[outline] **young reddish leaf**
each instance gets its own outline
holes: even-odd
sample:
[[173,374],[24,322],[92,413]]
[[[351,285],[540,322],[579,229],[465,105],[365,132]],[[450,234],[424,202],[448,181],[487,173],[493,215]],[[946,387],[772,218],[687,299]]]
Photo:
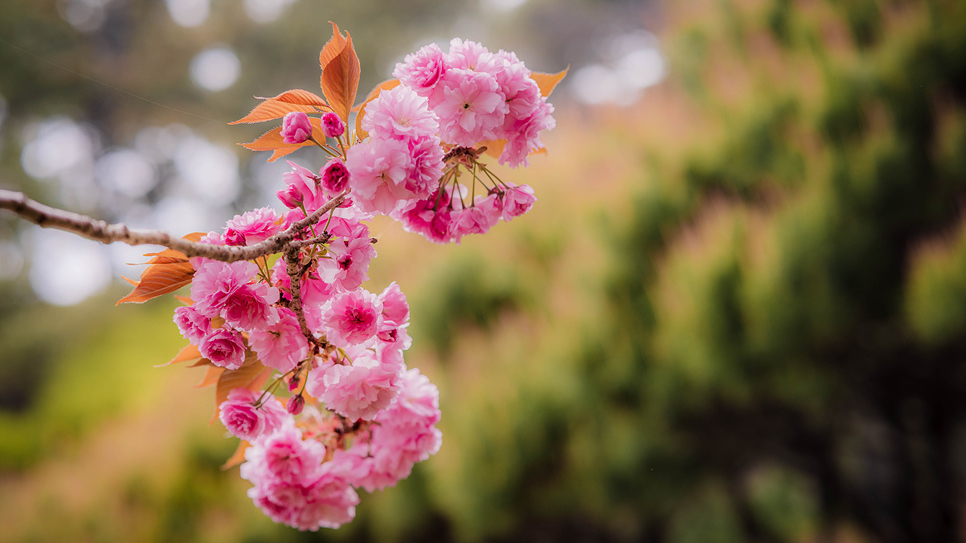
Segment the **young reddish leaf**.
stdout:
[[362,129],[361,125],[365,112],[365,106],[377,97],[384,90],[389,90],[401,84],[400,80],[390,79],[379,84],[371,91],[364,102],[358,106],[355,107],[351,110],[358,112],[355,123],[357,141],[361,141],[368,137],[368,133]]
[[327,43],[325,44],[320,52],[320,67],[323,71],[330,61],[341,53],[345,46],[345,40],[335,22],[329,21],[333,28],[333,35]]
[[[273,162],[278,159],[289,154],[302,147],[314,145],[314,141],[308,140],[299,144],[293,144],[285,143],[281,135],[281,125],[267,132],[252,142],[239,144],[253,151],[274,151],[268,162]],[[325,136],[322,130],[320,118],[310,117],[310,122],[313,128],[313,138],[319,141],[324,140]]]
[[238,465],[239,465],[245,461],[245,452],[251,445],[248,441],[242,440],[241,441],[233,454],[221,467],[222,470],[227,470]]
[[253,351],[247,351],[245,361],[240,368],[233,370],[225,370],[218,379],[216,391],[216,408],[228,398],[228,394],[235,388],[247,388],[253,391],[259,391],[270,376],[272,370],[262,365]]
[[206,363],[211,364],[200,353],[197,346],[190,344],[188,344],[169,362],[155,366],[156,367],[162,367],[184,362],[194,362],[203,361]]
[[[340,52],[324,65],[321,80],[322,91],[332,110],[338,114],[346,124],[348,124],[349,114],[356,98],[361,70],[360,63],[353,46],[351,37],[347,32],[344,44]],[[334,29],[338,35],[337,27],[333,24]],[[324,47],[323,53],[327,52]]]
[[227,370],[225,368],[211,365],[206,368],[206,371],[200,382],[193,387],[198,388],[204,388],[219,383],[222,376]]
[[550,95],[559,82],[564,78],[569,71],[569,65],[566,69],[555,74],[550,74],[538,72],[532,72],[531,77],[538,85],[542,96],[546,97]]
[[259,104],[246,116],[228,124],[251,123],[262,122],[279,118],[292,111],[301,111],[307,113],[317,113],[331,110],[325,100],[311,92],[299,89],[293,89],[271,98],[262,98],[263,102]]
[[[124,303],[141,303],[161,295],[173,292],[190,283],[195,270],[183,253],[170,249],[159,252],[144,254],[153,257],[147,262],[148,266],[142,273],[139,282],[124,278],[135,287],[133,291],[118,301],[116,305]],[[191,233],[183,238],[192,241],[197,241],[205,234],[201,233]]]

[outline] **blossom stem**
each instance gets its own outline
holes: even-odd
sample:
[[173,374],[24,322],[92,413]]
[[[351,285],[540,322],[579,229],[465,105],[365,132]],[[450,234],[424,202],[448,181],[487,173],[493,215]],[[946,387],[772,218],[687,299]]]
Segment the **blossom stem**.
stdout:
[[319,142],[312,136],[308,138],[320,148],[328,154],[333,157],[338,157],[338,155],[332,150],[328,144],[323,144]]

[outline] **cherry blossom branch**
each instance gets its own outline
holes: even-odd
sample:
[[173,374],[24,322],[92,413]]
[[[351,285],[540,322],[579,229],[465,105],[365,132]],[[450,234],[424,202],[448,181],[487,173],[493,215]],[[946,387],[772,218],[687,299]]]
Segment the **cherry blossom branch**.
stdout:
[[122,223],[111,224],[88,216],[44,205],[29,198],[21,192],[0,189],[0,208],[9,210],[26,220],[45,228],[54,228],[67,231],[106,244],[121,242],[131,245],[159,245],[182,252],[189,257],[202,257],[229,263],[242,260],[250,260],[282,252],[305,228],[317,223],[322,216],[342,204],[348,193],[344,191],[305,218],[294,223],[287,229],[261,242],[248,246],[228,246],[193,242],[162,231],[130,228]]
[[301,298],[301,277],[304,272],[300,259],[300,253],[299,248],[293,245],[288,245],[285,249],[284,256],[286,267],[286,271],[290,280],[290,307],[296,314],[300,327],[302,333],[310,343],[315,343],[315,337],[309,329],[307,323]]

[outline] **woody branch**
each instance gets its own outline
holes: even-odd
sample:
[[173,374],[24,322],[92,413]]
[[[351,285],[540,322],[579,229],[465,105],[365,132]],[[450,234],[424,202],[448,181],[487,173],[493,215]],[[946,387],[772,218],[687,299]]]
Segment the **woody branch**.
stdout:
[[60,229],[107,244],[120,242],[132,245],[160,245],[180,252],[189,257],[202,257],[229,263],[242,260],[252,260],[284,251],[306,227],[316,224],[322,216],[342,204],[348,193],[346,190],[303,219],[294,223],[287,229],[261,242],[248,246],[228,246],[193,242],[162,231],[131,228],[122,223],[111,224],[102,220],[41,204],[18,192],[0,189],[0,208],[9,210],[26,220],[42,227]]

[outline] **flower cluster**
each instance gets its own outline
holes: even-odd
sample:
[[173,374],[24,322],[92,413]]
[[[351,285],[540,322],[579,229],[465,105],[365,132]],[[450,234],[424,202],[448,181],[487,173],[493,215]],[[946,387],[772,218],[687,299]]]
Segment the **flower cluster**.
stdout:
[[[356,91],[345,97],[322,82],[327,101],[306,91],[290,91],[274,99],[264,116],[257,107],[246,119],[282,119],[281,126],[249,146],[286,152],[313,144],[329,156],[318,174],[293,162],[277,195],[284,212],[265,207],[233,217],[222,230],[202,236],[201,243],[241,248],[281,239],[280,259],[269,256],[231,262],[191,257],[190,300],[175,311],[175,323],[219,385],[218,417],[230,433],[243,441],[241,476],[253,484],[248,496],[273,520],[304,530],[338,526],[353,519],[360,487],[370,492],[392,486],[441,447],[439,392],[426,376],[406,366],[403,353],[410,347],[408,302],[396,282],[377,293],[363,287],[376,251],[366,221],[381,213],[436,242],[459,241],[465,234],[484,233],[501,219],[507,221],[528,211],[535,200],[532,188],[504,182],[481,160],[487,148],[506,165],[526,164],[526,155],[541,147],[539,131],[553,127],[552,109],[530,71],[510,52],[489,53],[481,44],[456,39],[445,54],[435,45],[424,47],[395,67],[399,81],[380,87],[362,107],[355,132],[348,128],[348,107]],[[347,47],[337,30],[327,47]]]
[[[457,242],[465,235],[485,233],[501,219],[507,221],[529,210],[535,200],[532,188],[502,181],[478,159],[484,150],[503,146],[498,161],[514,166],[527,163],[526,156],[541,147],[540,131],[554,127],[553,110],[524,64],[511,52],[492,53],[476,42],[454,39],[445,55],[436,44],[427,45],[398,63],[393,73],[402,84],[380,94],[366,106],[362,126],[369,134],[369,139],[351,150],[345,162],[350,172],[349,183],[361,208],[391,215],[409,231],[419,233],[436,243]],[[458,181],[462,172],[473,177],[469,189]]]

